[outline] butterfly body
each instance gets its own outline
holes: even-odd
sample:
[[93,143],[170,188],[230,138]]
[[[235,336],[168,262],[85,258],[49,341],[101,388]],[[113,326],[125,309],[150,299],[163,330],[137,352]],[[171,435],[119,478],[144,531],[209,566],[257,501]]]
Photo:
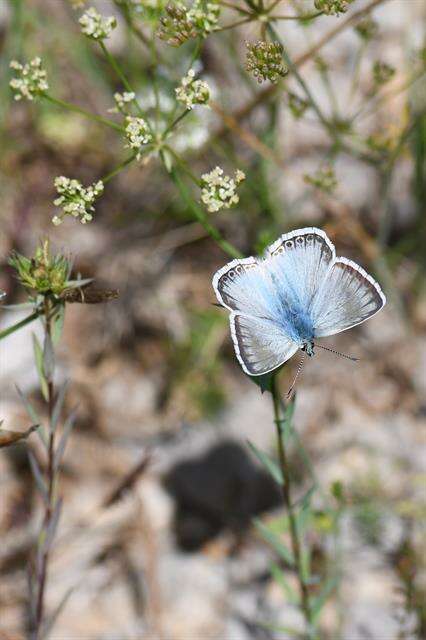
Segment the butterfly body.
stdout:
[[385,297],[378,284],[360,267],[348,259],[336,257],[334,247],[322,230],[310,227],[285,234],[269,247],[262,258],[253,257],[233,261],[217,271],[213,279],[213,284],[219,303],[230,310],[230,327],[237,357],[245,372],[251,375],[262,375],[278,367],[300,349],[310,356],[314,355],[314,339],[343,331],[364,321],[379,311],[385,303]]

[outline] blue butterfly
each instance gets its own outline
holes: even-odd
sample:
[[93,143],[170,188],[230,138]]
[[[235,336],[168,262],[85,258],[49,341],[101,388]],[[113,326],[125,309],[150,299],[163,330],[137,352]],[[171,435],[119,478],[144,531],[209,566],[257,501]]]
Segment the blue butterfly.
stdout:
[[323,231],[312,227],[292,231],[282,236],[268,247],[263,258],[252,257],[234,260],[217,271],[213,278],[213,286],[219,303],[230,310],[230,327],[236,355],[244,371],[251,376],[263,375],[272,371],[287,361],[300,349],[311,357],[314,353],[314,339],[330,336],[360,324],[377,313],[386,304],[386,298],[377,282],[359,266],[349,259],[336,257],[334,246]]

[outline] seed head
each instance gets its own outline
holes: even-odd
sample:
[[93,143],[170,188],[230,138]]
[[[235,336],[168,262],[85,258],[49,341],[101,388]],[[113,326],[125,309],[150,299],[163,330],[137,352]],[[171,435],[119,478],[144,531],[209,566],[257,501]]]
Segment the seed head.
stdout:
[[160,26],[157,32],[158,37],[162,39],[172,46],[179,46],[191,38],[202,37],[206,37],[208,34],[217,29],[220,7],[217,2],[207,2],[204,0],[195,0],[189,9],[183,2],[170,2],[166,5],[165,12],[167,14],[160,18]]
[[31,101],[46,92],[49,88],[47,81],[47,72],[43,69],[40,57],[36,57],[29,62],[23,65],[16,60],[10,61],[10,67],[17,72],[15,77],[10,81],[9,85],[15,93],[14,99],[18,101],[24,98]]
[[306,174],[304,177],[304,181],[309,184],[317,188],[326,193],[332,193],[336,188],[338,184],[334,169],[334,168],[328,163],[320,167],[315,173],[310,175]]
[[278,82],[279,77],[283,77],[288,73],[288,69],[283,63],[282,55],[283,51],[283,46],[277,42],[268,43],[260,40],[254,43],[247,42],[246,70],[252,73],[259,83],[261,83],[267,80],[274,84]]
[[327,15],[333,15],[337,16],[344,13],[348,10],[349,6],[354,0],[314,0],[314,5],[317,10],[322,12]]
[[392,66],[383,61],[377,60],[373,66],[373,79],[376,86],[380,86],[385,84],[396,74],[396,69]]

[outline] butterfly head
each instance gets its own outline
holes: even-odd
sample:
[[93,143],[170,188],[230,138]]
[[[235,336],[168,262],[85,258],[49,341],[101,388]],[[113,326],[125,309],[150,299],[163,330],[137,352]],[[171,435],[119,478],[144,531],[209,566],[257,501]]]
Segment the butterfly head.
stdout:
[[308,356],[312,357],[314,354],[314,342],[312,341],[306,341],[302,344],[301,349],[301,350],[305,352]]

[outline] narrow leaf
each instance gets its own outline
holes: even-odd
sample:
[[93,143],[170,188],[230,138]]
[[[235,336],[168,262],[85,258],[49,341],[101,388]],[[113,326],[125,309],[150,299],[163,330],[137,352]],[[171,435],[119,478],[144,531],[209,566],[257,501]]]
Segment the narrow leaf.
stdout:
[[35,456],[32,451],[28,450],[28,455],[31,468],[36,484],[41,495],[46,504],[48,503],[48,495],[47,490],[44,479],[37,460]]
[[251,450],[262,465],[270,474],[273,478],[277,484],[282,485],[283,483],[282,474],[280,469],[276,462],[271,459],[266,453],[257,448],[254,444],[247,440],[247,442]]
[[75,587],[70,587],[65,593],[63,597],[55,609],[45,623],[42,632],[41,637],[46,640],[50,634],[58,618],[68,601],[70,597],[75,589]]
[[295,591],[287,580],[284,573],[278,565],[274,564],[271,567],[271,573],[274,579],[282,588],[286,595],[287,599],[289,603],[294,605],[298,605],[300,601],[299,595]]
[[55,453],[54,465],[56,470],[58,469],[62,459],[66,446],[68,439],[75,422],[76,414],[76,410],[73,410],[67,418],[64,424],[63,430],[58,446]]
[[68,385],[68,381],[65,381],[60,387],[56,398],[52,414],[50,425],[51,432],[53,433],[56,429],[59,419],[61,412],[62,412],[65,395]]
[[55,354],[52,339],[50,335],[46,333],[44,341],[43,352],[43,371],[45,376],[47,380],[51,380],[53,376],[54,372],[55,364]]
[[35,312],[25,318],[14,325],[8,327],[0,332],[0,340],[4,338],[30,323],[40,316],[38,312]]
[[[19,385],[15,385],[18,394],[20,399],[23,404],[25,409],[31,420],[35,423],[40,423],[42,422],[38,414],[24,394],[18,386]],[[45,446],[47,446],[47,442],[43,427],[40,426],[37,432],[41,440]]]
[[62,507],[62,499],[59,499],[56,503],[50,520],[47,528],[43,546],[44,548],[44,553],[49,551],[55,536],[61,513]]
[[48,396],[48,386],[44,369],[43,356],[43,351],[38,340],[37,336],[33,332],[33,347],[35,363],[37,371],[39,378],[41,390],[44,398],[47,402]]
[[64,322],[65,314],[65,304],[58,304],[57,311],[54,316],[52,330],[52,337],[53,345],[56,346],[59,342],[62,334]]
[[41,425],[33,425],[26,430],[27,431],[20,432],[9,430],[0,429],[0,448],[6,447],[14,444],[20,441],[27,439],[30,434],[37,429]]
[[277,534],[272,531],[259,520],[260,519],[254,518],[254,523],[256,527],[261,534],[265,539],[275,550],[281,557],[286,562],[291,566],[295,565],[292,552],[285,546]]
[[338,585],[338,580],[335,575],[327,580],[320,594],[312,601],[311,608],[312,620],[314,624],[317,622],[321,613],[322,609],[329,598]]

